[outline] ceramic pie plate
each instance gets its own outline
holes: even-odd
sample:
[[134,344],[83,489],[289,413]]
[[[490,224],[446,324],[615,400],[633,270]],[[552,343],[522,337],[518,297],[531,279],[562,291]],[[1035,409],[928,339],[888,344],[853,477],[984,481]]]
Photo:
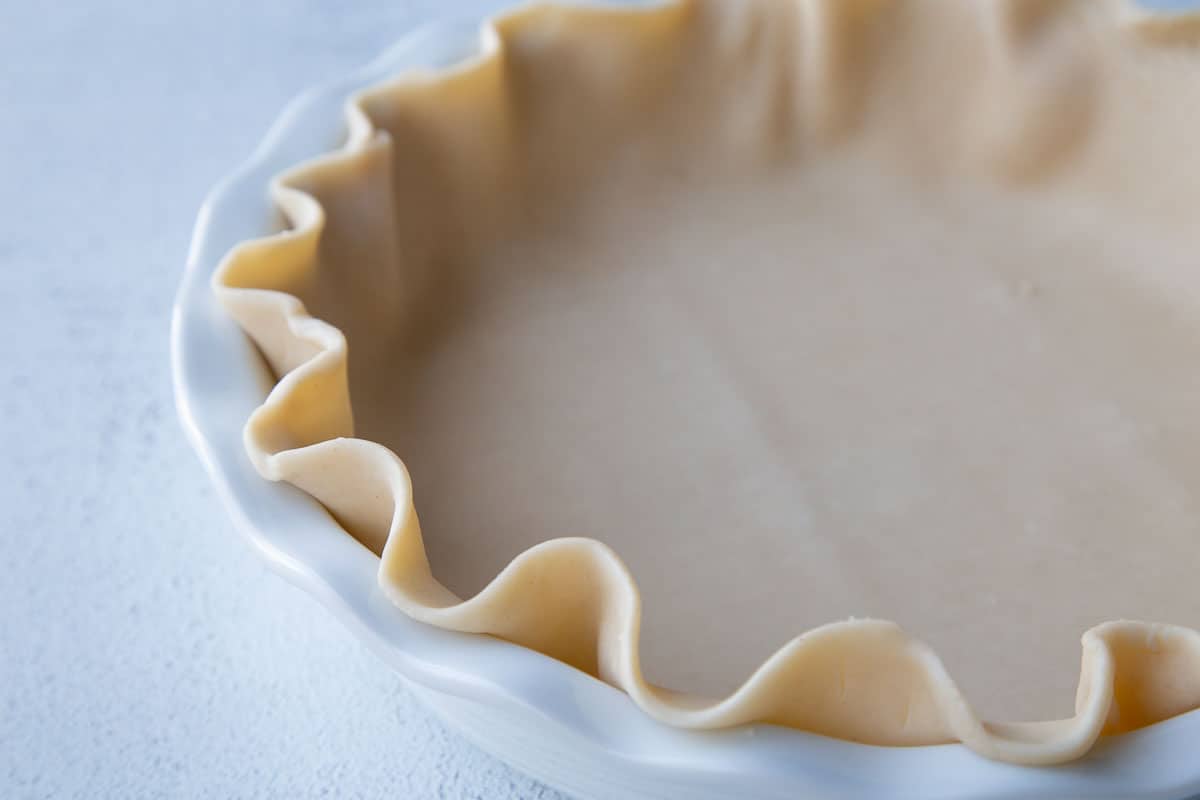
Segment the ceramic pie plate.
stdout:
[[[251,161],[216,189],[201,214],[175,316],[174,353],[177,394],[185,426],[235,515],[274,567],[322,599],[416,685],[435,708],[487,748],[548,782],[584,796],[898,796],[945,797],[1186,796],[1198,790],[1196,713],[1182,713],[1144,727],[1088,743],[1087,756],[1051,769],[983,760],[960,744],[883,747],[766,725],[729,724],[780,717],[768,711],[724,717],[677,695],[631,681],[628,666],[587,669],[632,692],[634,699],[578,669],[498,639],[446,631],[414,621],[414,610],[385,579],[380,589],[378,556],[346,534],[324,508],[296,489],[263,480],[243,445],[241,430],[271,391],[276,375],[291,371],[265,342],[272,370],[216,303],[209,284],[234,248],[286,228],[267,189],[276,176],[346,144],[364,141],[364,117],[344,114],[347,101],[357,91],[417,70],[459,76],[476,71],[501,49],[495,30],[473,25],[441,26],[408,38],[360,73],[305,94],[288,109]],[[934,717],[952,719],[950,738],[960,738],[994,758],[1030,761],[1021,739],[1046,753],[1045,738],[1036,729],[979,723],[965,704],[932,690]],[[1019,181],[1055,162],[1054,151],[1064,140],[1056,129],[1030,137],[1037,143],[1049,138],[1052,150],[1027,149],[1030,138],[1017,129],[1015,151],[1003,136],[967,158]],[[1109,681],[1129,624],[1099,629],[1098,682]],[[813,142],[835,141],[850,112],[835,102],[811,114]],[[906,657],[891,668],[941,677],[941,665],[924,647],[904,638]],[[1189,631],[1156,626],[1149,637],[1135,624],[1132,639],[1169,655]],[[1106,721],[1083,690],[1071,730]],[[781,721],[841,735],[837,713]],[[1044,4],[1027,3],[1015,20],[1038,32]],[[1040,297],[1043,286],[1021,276],[1012,294],[1019,300]],[[1142,21],[1156,39],[1187,40],[1178,25],[1155,28],[1155,21]],[[850,622],[852,629],[893,638],[895,629],[872,622]],[[843,737],[908,744],[891,734],[853,731]],[[820,630],[792,644],[791,656],[822,641]],[[304,212],[298,192],[286,210],[294,228]],[[918,708],[915,738],[947,739],[945,732],[923,730]],[[970,726],[1001,741],[999,750],[971,736]],[[446,608],[458,602],[426,596],[424,606]],[[327,331],[308,318],[309,333],[319,340]],[[899,689],[911,701],[911,682],[904,678]],[[724,730],[681,731],[710,724]],[[1052,760],[1078,755],[1059,751]],[[313,353],[290,354],[303,362]],[[1126,707],[1142,709],[1136,696]],[[1085,639],[1085,685],[1089,658]]]

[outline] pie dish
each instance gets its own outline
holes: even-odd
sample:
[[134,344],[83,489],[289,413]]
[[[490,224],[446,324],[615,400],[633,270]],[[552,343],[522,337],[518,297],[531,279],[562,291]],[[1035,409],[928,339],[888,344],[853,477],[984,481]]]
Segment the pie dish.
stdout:
[[[1087,163],[1125,163],[1112,157],[1123,140],[1095,142],[1099,111],[1074,107],[1081,86],[1086,97],[1112,82],[1113,63],[1073,63],[1072,36],[1096,37],[1105,47],[1087,49],[1087,54],[1102,53],[1126,70],[1153,59],[1156,79],[1169,81],[1172,71],[1192,68],[1175,45],[1186,33],[1186,19],[1171,23],[1118,19],[1110,7],[1098,14],[1095,5],[1009,3],[947,23],[946,9],[929,14],[936,4],[842,4],[837,14],[824,4],[799,4],[797,19],[763,21],[757,13],[780,13],[781,5],[754,7],[752,13],[705,23],[719,7],[676,3],[638,11],[535,9],[501,19],[481,56],[464,65],[422,78],[411,76],[355,96],[348,144],[339,154],[288,172],[275,185],[273,194],[292,225],[290,232],[238,246],[224,263],[216,281],[223,300],[261,348],[276,375],[283,376],[247,427],[248,451],[263,475],[289,480],[322,500],[336,518],[365,544],[384,553],[382,587],[410,615],[441,626],[497,634],[547,653],[625,688],[643,708],[668,723],[694,727],[730,725],[753,720],[780,722],[840,738],[879,744],[925,744],[958,739],[987,756],[1026,763],[1063,761],[1087,751],[1106,720],[1108,733],[1134,728],[1193,708],[1195,635],[1188,629],[1132,623],[1109,624],[1093,631],[1085,639],[1083,684],[1078,716],[1066,722],[1035,725],[981,725],[930,650],[886,623],[854,621],[819,629],[788,645],[731,698],[711,707],[643,683],[638,669],[638,595],[624,567],[606,547],[580,538],[552,543],[523,555],[481,594],[463,604],[429,579],[409,503],[408,479],[399,461],[384,448],[348,439],[351,395],[359,433],[373,425],[371,403],[358,401],[376,391],[382,408],[419,384],[413,375],[431,381],[439,390],[434,401],[416,401],[420,414],[401,414],[420,423],[377,437],[403,452],[402,440],[426,450],[425,460],[446,472],[464,470],[464,454],[487,450],[474,435],[488,430],[459,423],[472,406],[455,407],[456,396],[478,402],[481,388],[498,384],[460,360],[500,339],[504,379],[517,378],[537,396],[576,409],[587,397],[553,396],[564,372],[584,357],[591,368],[628,369],[638,386],[654,382],[637,358],[638,347],[676,341],[670,326],[647,329],[642,321],[679,310],[666,302],[686,287],[693,315],[718,335],[705,343],[709,350],[727,340],[742,348],[731,361],[770,375],[760,357],[772,341],[795,342],[802,328],[779,327],[775,320],[820,325],[821,349],[840,342],[839,315],[820,312],[850,298],[861,305],[853,320],[858,331],[879,316],[896,313],[887,300],[949,316],[955,336],[946,337],[980,349],[984,361],[996,359],[995,340],[1013,338],[1010,329],[987,327],[1011,321],[1012,308],[1033,305],[1062,328],[1082,324],[1089,343],[1106,331],[1061,298],[1089,296],[1119,287],[1162,293],[1164,280],[1181,278],[1170,237],[1179,235],[1170,218],[1183,216],[1174,203],[1182,197],[1132,192],[1140,178],[1162,192],[1165,174],[1176,177],[1181,192],[1188,186],[1178,161],[1154,171],[1154,158],[1144,158],[1137,175],[1107,175],[1155,215],[1157,227],[1148,232],[1127,221],[1137,209],[1121,208],[1121,216],[1094,216],[1108,208],[1078,208],[1082,198],[1100,196]],[[1053,108],[1031,132],[1017,125],[977,122],[984,112],[969,114],[971,125],[937,142],[911,103],[903,107],[915,118],[908,138],[877,122],[861,74],[880,50],[870,39],[886,29],[889,43],[903,40],[897,29],[917,40],[937,32],[948,40],[979,30],[994,52],[965,36],[963,50],[983,53],[988,69],[959,69],[965,82],[990,81],[985,112],[1001,97],[1012,103],[997,118],[1009,121],[1013,109]],[[961,280],[952,272],[922,273],[911,254],[937,241],[939,261],[972,266],[955,248],[976,253],[979,244],[1011,243],[993,233],[1002,222],[1036,241],[1020,252],[1022,262],[1097,228],[1095,220],[1105,221],[1103,245],[1064,261],[1104,271],[1100,278],[1083,269],[1064,275],[1007,271],[1015,260],[1003,253],[984,265],[1007,280],[1005,295],[977,297],[974,272]],[[673,423],[670,411],[686,417],[680,397],[708,396],[728,379],[713,380],[680,350],[671,362],[659,351],[643,360],[672,363],[664,406],[640,417],[657,397],[636,395],[634,413],[623,408],[612,418],[610,397],[588,372],[570,382],[607,401],[588,411],[602,439],[626,440],[614,434],[613,418],[632,427],[635,449]],[[443,285],[423,286],[413,314],[389,305],[397,295],[386,291],[386,281],[415,276],[379,268],[379,264],[423,265],[410,254],[430,245],[444,209],[467,210],[439,232],[456,247],[473,248],[486,241],[489,259],[464,258],[460,251],[432,261],[472,270]],[[869,247],[886,244],[887,264],[900,264],[905,281],[888,283],[879,258],[864,248],[852,253],[819,250],[850,239],[844,231],[821,242],[822,234],[852,211],[877,223],[879,211],[936,201],[943,205],[905,210],[900,231],[888,231]],[[614,134],[614,125],[631,117],[588,94],[636,73],[643,96],[634,96],[640,119],[650,107],[666,131],[628,143]],[[821,283],[798,287],[773,268],[800,263],[862,266],[866,283],[833,285],[828,273],[818,276]],[[535,77],[554,73],[578,100],[567,117],[540,118]],[[777,107],[780,97],[797,97],[804,189],[798,196],[793,182],[761,186],[790,175],[793,147],[791,123],[764,113]],[[638,512],[636,491],[613,484],[630,466],[622,463],[620,471],[600,472],[596,493]],[[437,357],[422,353],[418,371],[389,370],[387,379],[376,379],[379,364],[399,364],[406,354],[396,343],[421,339]],[[1042,383],[1004,373],[1000,384],[1017,383],[1023,399],[1052,416],[1060,396],[1038,396]],[[950,299],[978,298],[967,314],[950,304],[905,304],[904,292],[933,293],[949,281]],[[1121,269],[1134,249],[1164,264],[1145,287]],[[535,140],[537,160],[506,158],[490,160],[473,151]],[[713,413],[719,398],[706,407],[707,426],[687,418],[680,424],[687,440],[699,430],[709,442],[729,415]],[[1143,394],[1119,398],[1141,414],[1134,422],[1170,427],[1179,421],[1164,412],[1148,413]],[[1132,331],[1154,326],[1158,315],[1136,307],[1108,309]],[[535,135],[569,123],[570,138],[559,166],[534,174],[529,169],[555,163],[555,139]],[[579,264],[580,272],[542,296],[530,277],[542,281],[563,263]],[[504,417],[504,405],[490,402],[482,418],[506,436],[505,424],[528,430],[528,422]],[[1095,349],[1079,348],[1047,355],[1049,369],[1058,370],[1094,355]],[[815,397],[825,425],[845,439],[830,411],[851,394]],[[1049,195],[1050,200],[1035,209],[1039,216],[1054,215],[1054,226],[1038,231],[1018,209]],[[501,449],[506,460],[516,452],[512,472],[542,453],[517,441]],[[645,67],[661,63],[663,49],[689,61],[663,69],[665,95]],[[951,221],[967,229],[961,242],[929,220],[960,208],[968,210]],[[532,507],[553,517],[556,493],[522,497],[517,509]],[[753,325],[731,326],[713,310],[730,309],[745,320],[765,305],[770,313]],[[883,341],[883,333],[920,328],[912,318],[891,317],[870,334]],[[737,264],[748,281],[729,284],[726,271],[697,272],[694,264]],[[644,269],[598,270],[600,284],[590,283],[588,258],[605,265],[655,265],[647,280]],[[455,504],[445,500],[443,530],[469,530],[480,519],[454,520]],[[704,109],[689,105],[688,84],[704,87],[701,97],[735,105]],[[403,215],[387,213],[388,203],[405,199],[399,185],[422,193]],[[570,329],[568,308],[597,317],[597,327],[576,332]],[[897,157],[913,174],[881,176],[869,167]],[[795,52],[823,52],[820,59],[802,62],[804,80],[790,83]],[[564,430],[551,402],[536,406],[547,431]],[[1086,386],[1113,392],[1112,374],[1103,370],[1086,374]],[[615,341],[615,350],[580,350],[598,330]],[[1087,193],[1052,195],[1045,185],[1052,180],[1072,187],[1077,180]],[[402,335],[370,328],[407,317],[416,318]],[[487,484],[478,478],[496,473],[495,463],[463,476],[476,488]],[[1182,138],[1174,144],[1159,131],[1160,152],[1186,153]],[[446,323],[442,309],[469,308],[472,318]],[[620,153],[578,158],[579,149],[615,146]],[[690,562],[677,540],[666,551],[676,566]],[[764,69],[759,53],[788,62],[787,71]],[[513,514],[511,506],[479,503],[480,514]],[[937,345],[945,327],[915,341],[925,351]],[[637,489],[662,468],[652,463],[634,476]],[[971,363],[951,348],[943,354],[960,372]],[[764,507],[781,500],[760,485],[752,488]],[[395,219],[413,220],[416,213],[439,214],[422,218],[403,236]],[[434,573],[439,573],[434,534],[424,520]],[[499,136],[489,113],[504,117],[512,141]],[[803,259],[777,259],[779,252],[793,252],[799,240],[807,246]],[[610,189],[625,205],[610,198],[579,197],[581,187],[601,194]],[[768,339],[737,342],[735,333],[764,331]],[[361,297],[353,302],[337,295],[338,287],[355,286]],[[594,63],[557,63],[565,49]],[[1121,378],[1135,375],[1137,358],[1119,363]],[[864,375],[878,383],[879,364],[859,363]],[[452,147],[453,159],[421,149],[432,144]],[[639,250],[662,239],[675,244],[664,252]],[[775,231],[776,238],[739,236],[745,229]],[[1022,444],[1035,443],[1055,428],[1036,428]],[[809,214],[771,218],[772,209],[806,210]],[[976,398],[997,391],[988,372]],[[417,509],[421,509],[422,481],[413,462]],[[728,489],[732,479],[722,475],[723,499],[744,499]],[[664,97],[680,103],[687,111],[674,119]],[[700,465],[700,479],[726,454],[715,447],[717,459]],[[1082,134],[1063,122],[1078,117],[1089,120]],[[731,155],[745,152],[762,161],[739,165]],[[1042,458],[1077,441],[1068,438],[1041,452]],[[508,215],[540,231],[533,241]],[[781,392],[770,384],[748,406],[762,408],[759,397]],[[938,115],[952,114],[944,93],[938,95]],[[691,174],[694,164],[711,165],[718,174]],[[563,461],[534,477],[543,483],[551,479]],[[801,32],[807,51],[779,31]],[[786,434],[797,427],[794,418],[774,422]],[[1025,58],[1048,72],[1024,75]],[[972,330],[974,318],[991,313],[1000,316]],[[977,543],[989,563],[998,560],[985,541]],[[493,320],[492,326],[472,331],[470,319]],[[1117,343],[1100,337],[1100,352],[1109,355]],[[1113,419],[1087,422],[1109,434]],[[515,166],[527,171],[496,175],[488,170]],[[614,317],[612,309],[632,306],[637,314]],[[936,382],[937,373],[921,373],[920,387]],[[1138,433],[1115,432],[1121,448]],[[578,592],[574,606],[561,602],[563,592]],[[568,588],[546,589],[545,583],[563,578]],[[653,448],[642,447],[638,461],[652,460]],[[514,106],[527,128],[510,124]],[[701,231],[686,234],[693,220],[705,220]],[[1078,411],[1078,396],[1064,399],[1070,412]],[[880,64],[875,66],[890,80],[899,73]],[[591,441],[587,451],[603,453],[603,441]],[[670,493],[651,487],[656,505]],[[757,183],[750,191],[741,186],[748,172]],[[734,427],[730,439],[744,438],[747,427]],[[497,189],[534,186],[537,194]],[[905,238],[916,222],[925,224],[916,237]],[[406,253],[405,259],[379,256],[389,250]],[[343,345],[350,342],[349,384]],[[637,214],[622,217],[631,196]],[[886,129],[889,135],[873,142],[873,129]],[[465,221],[480,220],[485,232],[474,231]],[[1170,370],[1148,373],[1155,380],[1170,377]],[[818,295],[820,301],[804,306],[796,300]],[[532,369],[523,360],[531,351],[538,356]],[[870,434],[896,427],[894,417]],[[587,307],[593,296],[612,306]],[[387,506],[382,526],[371,517]],[[908,384],[895,380],[885,387],[891,392]],[[1168,90],[1181,97],[1187,87],[1171,85]],[[449,304],[429,300],[448,291]],[[1070,75],[1061,86],[1046,76]],[[466,427],[466,445],[452,441]],[[422,158],[402,163],[405,154],[422,153]],[[586,181],[572,171],[577,167],[589,170]],[[647,310],[630,299],[654,300]],[[999,78],[991,73],[995,61],[1003,63]],[[857,194],[856,183],[871,183],[869,190]],[[443,451],[451,455],[444,465],[435,460]],[[947,189],[946,171],[959,183]],[[512,407],[531,406],[500,396]],[[804,385],[811,396],[815,385],[809,376]],[[699,51],[711,62],[689,60]],[[968,103],[975,93],[963,91],[959,98]],[[607,249],[618,241],[620,259]],[[411,179],[388,184],[396,173]],[[1171,393],[1186,393],[1186,386],[1171,386]],[[764,526],[744,530],[761,537]],[[447,186],[471,190],[456,196]],[[429,435],[436,444],[421,443],[420,435]],[[1122,457],[1138,450],[1114,448]],[[526,616],[513,611],[528,602]],[[577,221],[575,204],[587,211]],[[611,468],[611,455],[597,465]],[[360,352],[367,367],[355,367]],[[1171,550],[1176,563],[1185,551]],[[970,227],[981,214],[986,224]],[[999,185],[1004,193],[983,194]],[[588,581],[605,583],[595,592]],[[869,155],[857,150],[865,139]],[[883,354],[892,363],[897,349]],[[585,506],[585,518],[599,513]],[[764,146],[763,126],[771,132]],[[839,355],[840,367],[852,362]],[[823,681],[835,681],[835,693]],[[587,109],[602,109],[590,118]],[[722,173],[731,163],[739,169]],[[428,168],[434,176],[416,174]]]

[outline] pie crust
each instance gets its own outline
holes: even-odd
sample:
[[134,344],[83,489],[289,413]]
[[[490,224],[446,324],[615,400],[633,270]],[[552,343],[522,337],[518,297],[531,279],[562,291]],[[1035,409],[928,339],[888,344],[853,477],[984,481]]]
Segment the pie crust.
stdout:
[[[754,0],[686,0],[637,9],[533,6],[493,21],[480,56],[451,70],[405,76],[352,97],[344,147],[277,177],[270,188],[286,230],[235,247],[213,278],[219,300],[258,346],[278,381],[245,426],[245,448],[262,476],[304,489],[380,559],[380,587],[409,616],[440,627],[501,637],[557,658],[626,691],[645,712],[672,726],[713,729],[761,720],[878,746],[961,742],[986,757],[1031,765],[1075,760],[1097,741],[1200,706],[1200,592],[1190,557],[1199,506],[1200,426],[1189,421],[1200,390],[1187,358],[1200,341],[1196,131],[1200,125],[1200,17],[1151,17],[1109,0]],[[708,591],[738,630],[778,633],[764,618],[845,619],[868,594],[872,615],[917,620],[921,641],[891,622],[856,618],[819,625],[783,645],[719,700],[648,683],[641,662],[656,640],[669,640],[680,675],[745,658],[687,591]],[[1104,622],[1084,632],[1074,716],[1045,722],[984,722],[967,700],[991,693],[1019,715],[1027,675],[1005,688],[1004,671],[1030,647],[1095,610],[1184,623]],[[643,630],[642,597],[675,607],[667,624]],[[406,461],[431,503],[423,541]],[[925,638],[945,654],[970,692],[961,691]],[[737,572],[733,585],[706,581]]]

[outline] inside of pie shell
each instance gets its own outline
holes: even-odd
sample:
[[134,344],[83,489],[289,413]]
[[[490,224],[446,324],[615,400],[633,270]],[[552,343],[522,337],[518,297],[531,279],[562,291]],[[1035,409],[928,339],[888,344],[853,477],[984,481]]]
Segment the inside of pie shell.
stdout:
[[[768,1],[748,3],[682,2],[633,11],[536,7],[498,20],[484,56],[450,71],[406,76],[359,96],[357,131],[343,152],[283,176],[276,193],[295,230],[225,264],[223,296],[279,373],[292,372],[247,430],[261,470],[306,488],[377,552],[390,535],[384,579],[403,606],[435,624],[502,635],[565,659],[629,690],[659,718],[697,727],[759,718],[887,745],[959,740],[1010,761],[1066,760],[1087,750],[1094,733],[1132,728],[1200,705],[1200,494],[1200,164],[1200,65],[1186,21],[1134,23],[1111,2]],[[772,674],[729,698],[782,644],[812,628],[854,617],[895,621],[905,630],[849,622]],[[545,563],[496,577],[525,550],[564,536],[601,541],[629,568],[596,565],[608,551],[578,539],[541,554]],[[1081,656],[1080,634],[1113,619],[1167,623],[1105,627]],[[303,310],[274,299],[236,293],[250,287],[299,297]],[[407,466],[420,536],[395,464]],[[306,312],[334,328],[285,327]]]

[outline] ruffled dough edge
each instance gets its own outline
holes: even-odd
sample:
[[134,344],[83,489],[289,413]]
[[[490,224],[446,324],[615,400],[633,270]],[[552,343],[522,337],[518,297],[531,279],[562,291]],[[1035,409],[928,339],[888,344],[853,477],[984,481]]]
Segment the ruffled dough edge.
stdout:
[[[635,581],[619,557],[605,544],[589,538],[556,538],[522,552],[477,595],[463,601],[437,582],[431,573],[412,500],[411,482],[403,462],[382,444],[354,438],[345,338],[339,329],[310,315],[293,291],[314,262],[326,216],[318,200],[295,186],[320,182],[324,170],[351,169],[391,147],[390,139],[370,122],[364,101],[418,82],[426,87],[469,77],[496,78],[509,38],[544,14],[557,14],[558,24],[582,26],[600,15],[644,32],[689,4],[679,0],[648,7],[619,8],[531,6],[496,18],[484,26],[479,54],[459,65],[438,72],[407,75],[354,94],[346,104],[347,138],[341,149],[286,171],[270,183],[270,197],[290,226],[286,231],[239,244],[221,261],[212,280],[218,300],[258,346],[279,379],[244,427],[244,446],[258,472],[268,480],[289,482],[320,500],[341,525],[381,556],[379,583],[388,598],[414,619],[450,630],[493,635],[557,658],[621,689],[654,719],[681,728],[708,729],[758,722],[778,724],[846,740],[876,745],[907,746],[960,742],[987,758],[1028,765],[1062,764],[1085,755],[1100,736],[1132,730],[1200,707],[1200,632],[1184,627],[1133,621],[1109,622],[1088,630],[1082,637],[1082,665],[1073,718],[1041,722],[993,723],[979,719],[933,650],[887,620],[854,619],[825,625],[797,636],[774,653],[731,695],[714,701],[651,685],[642,674],[639,655],[641,600]],[[1200,14],[1164,17],[1137,10],[1131,0],[1103,0],[1129,34],[1152,46],[1200,43]],[[983,0],[980,4],[994,30],[1015,45],[1065,0]],[[797,0],[812,17],[837,26],[840,13],[860,14],[873,3]]]

